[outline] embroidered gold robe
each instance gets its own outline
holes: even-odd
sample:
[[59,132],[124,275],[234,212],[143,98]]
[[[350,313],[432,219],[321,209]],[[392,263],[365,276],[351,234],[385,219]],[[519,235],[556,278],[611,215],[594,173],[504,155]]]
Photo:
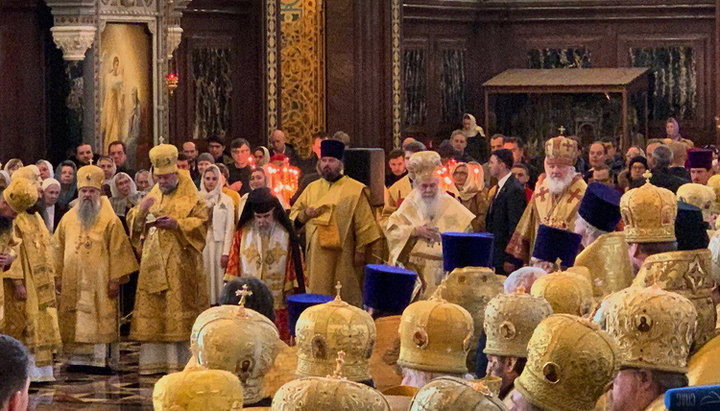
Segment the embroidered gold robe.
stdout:
[[574,226],[579,206],[587,185],[578,173],[565,191],[558,195],[551,194],[546,186],[548,179],[537,185],[532,197],[525,210],[507,247],[506,252],[527,263],[534,248],[537,230],[540,224],[546,225],[570,231],[574,231]]
[[[17,257],[17,255],[19,244],[19,240],[14,236],[12,226],[8,228],[8,230],[0,234],[0,253],[5,253]],[[0,285],[0,333],[3,333],[4,327],[5,310],[4,307],[4,287]],[[8,266],[4,267],[0,267],[0,281],[4,276],[4,272],[11,267]]]
[[98,217],[92,227],[84,228],[78,216],[78,208],[74,207],[63,217],[54,235],[56,273],[60,279],[62,287],[59,299],[59,318],[63,344],[106,344],[118,341],[118,299],[108,297],[108,283],[113,280],[120,282],[127,275],[138,270],[137,260],[121,221],[115,214],[108,198],[103,196]]
[[[343,284],[342,295],[343,300],[360,307],[362,300],[363,268],[354,266],[354,256],[356,252],[366,253],[366,247],[382,237],[375,219],[368,199],[367,186],[345,175],[335,182],[330,182],[322,178],[308,185],[291,209],[290,219],[303,223],[306,234],[307,288],[308,292],[329,295],[335,295],[335,283],[339,281]],[[314,207],[321,212],[320,216],[305,221],[305,210],[309,207]]]
[[[51,237],[41,216],[37,213],[22,212],[14,219],[14,235],[21,241],[17,258],[3,276],[5,300],[5,333],[21,341],[35,355],[35,366],[40,367],[52,365],[53,353],[61,347],[55,289],[55,276],[51,245]],[[22,280],[27,291],[27,299],[23,301],[15,298],[13,280]]]
[[623,232],[611,232],[600,236],[579,254],[575,261],[575,266],[582,266],[587,268],[590,273],[594,297],[600,299],[612,293],[628,287],[632,284],[633,276],[632,264],[628,252],[628,246]]
[[[148,195],[157,200],[147,213],[142,213],[138,207],[133,208],[127,215],[131,243],[142,250],[135,305],[131,328],[131,339],[142,342],[161,343],[188,341],[195,318],[208,307],[208,296],[207,283],[203,267],[202,252],[205,245],[210,211],[189,176],[179,173],[179,183],[175,191],[165,196],[156,184]],[[150,214],[155,217],[170,216],[178,222],[178,228],[170,231],[147,225],[146,221]]]
[[720,383],[720,335],[716,329],[716,335],[708,341],[695,353],[690,356],[688,363],[688,370],[687,375],[689,382],[689,386],[711,385]]
[[417,272],[423,278],[426,288],[423,295],[430,297],[444,276],[441,243],[433,243],[411,236],[413,229],[428,222],[437,227],[440,232],[467,232],[472,230],[471,224],[476,216],[457,200],[445,192],[440,192],[436,215],[431,219],[426,219],[421,212],[421,198],[418,191],[412,191],[395,212],[389,218],[386,227],[386,235],[390,252],[389,261],[391,265],[402,263]]
[[409,195],[412,190],[412,185],[408,176],[406,175],[385,190],[385,194],[384,205],[381,218],[381,228],[385,228],[387,219],[397,210],[405,198]]

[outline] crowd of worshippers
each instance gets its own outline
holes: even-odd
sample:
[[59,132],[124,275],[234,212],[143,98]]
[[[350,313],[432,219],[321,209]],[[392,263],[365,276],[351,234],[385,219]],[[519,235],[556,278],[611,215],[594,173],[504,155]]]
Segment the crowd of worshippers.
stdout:
[[[24,410],[30,382],[53,382],[55,363],[76,372],[105,373],[118,370],[120,336],[140,343],[138,371],[141,375],[166,375],[156,383],[152,399],[157,410],[270,408],[276,410],[397,410],[515,409],[522,410],[659,409],[694,395],[718,395],[720,382],[718,315],[720,272],[720,234],[713,225],[720,210],[720,176],[713,176],[717,160],[713,149],[700,149],[680,136],[676,120],[667,121],[667,138],[649,140],[645,147],[629,147],[624,158],[611,140],[590,144],[587,159],[577,137],[559,135],[545,140],[542,153],[532,159],[520,138],[497,135],[487,138],[471,115],[464,116],[463,125],[435,150],[411,137],[389,155],[383,206],[371,206],[369,188],[344,173],[345,151],[350,142],[347,133],[314,137],[310,161],[301,159],[280,129],[270,135],[271,150],[234,139],[227,157],[223,138],[209,138],[208,153],[198,154],[193,143],[156,145],[149,151],[151,170],[130,171],[123,142],[110,143],[108,156],[95,156],[90,145],[79,145],[73,157],[54,168],[47,160],[26,166],[14,159],[7,162],[0,202],[0,261],[3,283],[0,296],[0,405]],[[268,185],[267,169],[273,161],[302,171],[297,191],[288,199]]]

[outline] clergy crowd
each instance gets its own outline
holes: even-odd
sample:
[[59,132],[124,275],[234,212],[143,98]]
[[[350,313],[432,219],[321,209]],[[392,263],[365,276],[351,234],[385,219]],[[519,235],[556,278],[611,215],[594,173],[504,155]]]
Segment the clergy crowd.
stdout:
[[561,133],[542,142],[541,152],[532,153],[521,137],[489,135],[466,113],[460,126],[438,145],[409,136],[385,156],[384,188],[362,178],[384,170],[355,170],[345,165],[352,138],[344,132],[314,136],[308,159],[300,155],[281,129],[270,133],[267,146],[252,147],[246,139],[207,138],[207,152],[199,153],[194,142],[155,145],[149,152],[150,169],[133,171],[123,141],[110,142],[106,155],[95,154],[91,145],[82,143],[57,167],[44,159],[30,165],[9,158],[0,175],[0,409],[26,410],[30,383],[53,383],[58,365],[72,372],[108,374],[119,369],[119,341],[139,342],[138,374],[159,376],[152,395],[155,410],[237,410],[245,408],[281,410],[661,410],[720,393],[718,306],[720,302],[720,235],[715,226],[720,209],[720,180],[717,151],[682,137],[677,120],[667,119],[666,136],[621,149],[614,138],[587,141]]

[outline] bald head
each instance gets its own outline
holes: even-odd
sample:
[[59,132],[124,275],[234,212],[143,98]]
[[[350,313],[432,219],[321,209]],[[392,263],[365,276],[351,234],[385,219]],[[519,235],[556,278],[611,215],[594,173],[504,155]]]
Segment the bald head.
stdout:
[[285,149],[286,141],[286,137],[284,132],[280,129],[276,129],[270,134],[269,142],[271,146],[275,153],[284,153]]

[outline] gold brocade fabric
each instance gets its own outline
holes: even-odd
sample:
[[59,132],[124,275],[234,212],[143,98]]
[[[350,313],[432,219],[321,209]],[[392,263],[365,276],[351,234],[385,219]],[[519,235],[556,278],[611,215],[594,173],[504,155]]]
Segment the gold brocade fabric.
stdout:
[[413,398],[410,407],[410,411],[445,411],[466,410],[501,411],[506,409],[502,401],[482,382],[466,380],[454,377],[437,377],[421,388]]
[[[365,253],[366,247],[380,238],[381,234],[368,200],[367,189],[363,184],[349,177],[345,176],[332,183],[324,179],[313,182],[305,189],[291,209],[290,219],[305,221],[304,211],[309,207],[313,207],[321,211],[321,215],[306,222],[304,227],[306,235],[307,292],[329,295],[335,295],[335,285],[339,280],[343,287],[343,299],[353,305],[360,306],[362,302],[362,294],[363,274],[362,267],[355,267],[354,256],[356,251]],[[327,247],[321,241],[324,233],[337,233],[339,247]]]
[[370,373],[376,388],[383,392],[387,389],[401,384],[402,380],[402,373],[400,368],[397,364],[400,347],[399,328],[401,317],[400,315],[382,317],[375,320],[377,339],[369,361]]
[[386,398],[378,391],[364,384],[334,377],[307,377],[292,381],[282,386],[277,392],[272,401],[272,410],[280,411],[339,410],[366,411],[390,411],[390,406]]
[[108,284],[111,280],[120,282],[126,276],[138,270],[137,261],[121,221],[115,214],[108,198],[103,196],[101,200],[101,208],[96,221],[88,230],[83,227],[78,215],[78,208],[74,207],[63,217],[54,235],[55,268],[62,285],[59,300],[61,333],[65,344],[76,343],[105,344],[118,341],[118,299],[108,297]]
[[186,341],[189,337],[194,320],[208,305],[208,289],[203,267],[202,252],[205,244],[209,220],[209,209],[190,179],[180,172],[178,188],[170,194],[162,194],[156,184],[148,195],[157,198],[156,202],[148,212],[156,217],[169,216],[177,221],[179,227],[171,231],[146,226],[147,214],[140,213],[139,207],[132,208],[127,217],[131,241],[142,253],[136,298],[131,330],[131,339],[143,342],[171,342]]
[[689,386],[694,386],[718,384],[720,381],[720,334],[716,331],[714,336],[707,342],[694,354],[690,358],[688,362],[688,367],[687,375],[689,382]]
[[[5,253],[17,257],[19,244],[19,240],[14,237],[12,227],[11,227],[6,231],[0,234],[0,253]],[[0,286],[0,333],[3,333],[4,327],[5,312],[4,301],[4,286]],[[6,267],[0,267],[0,281],[4,276],[4,271]]]
[[243,409],[243,389],[237,376],[227,371],[200,369],[188,369],[162,377],[155,385],[153,392],[153,408],[157,411],[206,411],[210,410],[225,411],[238,411]]
[[581,200],[584,195],[587,185],[579,174],[577,175],[561,195],[551,195],[547,186],[547,179],[538,185],[515,230],[505,251],[527,263],[534,248],[538,227],[542,224],[565,230],[573,231],[576,217]]
[[609,294],[618,291],[631,285],[633,277],[632,266],[628,253],[628,245],[622,232],[612,232],[600,236],[577,256],[574,266],[582,266],[588,269],[590,273],[594,298],[600,299]]
[[[34,353],[36,365],[40,367],[52,364],[52,353],[62,347],[58,323],[55,293],[55,274],[52,259],[50,235],[40,214],[23,212],[14,219],[14,234],[21,242],[18,255],[9,270],[3,274],[5,299],[5,332],[24,343]],[[16,299],[12,279],[22,279],[27,292],[27,299],[23,301]]]
[[532,296],[524,293],[513,293],[511,294],[500,294],[491,300],[485,309],[484,330],[487,336],[487,341],[483,353],[493,355],[523,358],[527,358],[528,343],[534,331],[540,322],[553,313],[550,305],[544,298]]
[[405,198],[409,195],[412,190],[412,185],[408,176],[406,175],[385,190],[385,199],[380,221],[381,226],[384,230],[388,218],[398,209]]
[[627,242],[639,243],[675,241],[675,222],[677,214],[677,200],[675,194],[670,190],[650,184],[649,179],[640,187],[628,191],[620,198],[620,210]]

